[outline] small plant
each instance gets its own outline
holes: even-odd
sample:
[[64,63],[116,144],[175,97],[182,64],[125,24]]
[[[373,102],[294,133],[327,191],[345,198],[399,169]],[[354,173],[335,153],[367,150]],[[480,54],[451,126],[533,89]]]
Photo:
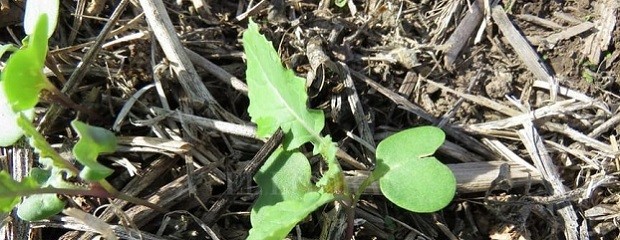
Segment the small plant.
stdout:
[[337,6],[342,8],[343,7],[346,5],[348,0],[334,0],[334,1]]
[[[257,123],[257,135],[262,138],[270,137],[279,127],[285,133],[283,143],[266,161],[254,178],[260,188],[261,192],[252,209],[250,219],[253,227],[249,233],[248,239],[283,239],[295,225],[320,206],[333,201],[343,201],[348,206],[354,207],[357,200],[366,187],[375,181],[379,181],[381,190],[386,197],[400,207],[416,212],[435,212],[447,206],[453,198],[456,188],[455,178],[450,169],[432,156],[445,139],[444,133],[438,128],[429,126],[410,129],[394,134],[379,143],[376,154],[377,160],[377,167],[354,195],[350,193],[345,181],[342,170],[336,158],[337,147],[330,137],[320,135],[326,121],[322,111],[307,108],[307,96],[304,80],[282,65],[278,56],[271,43],[260,33],[256,24],[250,20],[249,27],[243,35],[243,43],[247,61],[246,77],[249,90],[250,105],[248,111],[253,122]],[[316,183],[311,182],[311,169],[309,161],[299,148],[306,143],[311,143],[313,147],[313,154],[321,156],[328,168]]]
[[[28,176],[18,181],[12,179],[9,173],[4,171],[0,172],[0,212],[9,212],[18,205],[17,215],[24,220],[37,220],[46,218],[59,213],[65,208],[66,200],[58,194],[73,195],[87,195],[101,197],[115,197],[159,209],[158,207],[145,201],[122,194],[115,189],[104,179],[114,171],[95,161],[99,154],[115,152],[117,142],[113,133],[105,129],[88,125],[76,120],[72,121],[72,126],[80,138],[73,149],[73,153],[78,162],[84,166],[81,170],[60,156],[37,130],[32,123],[34,108],[39,101],[40,91],[46,90],[67,103],[71,100],[61,93],[43,74],[43,69],[47,52],[48,39],[54,30],[58,13],[59,0],[29,0],[27,4],[24,25],[27,36],[21,48],[4,46],[0,49],[13,51],[6,64],[1,76],[0,87],[0,121],[6,130],[0,133],[0,146],[14,145],[24,134],[39,157],[38,161],[42,167],[32,169]],[[69,177],[81,180],[88,184],[82,184],[76,180],[68,181]],[[26,197],[21,203],[21,197]]]

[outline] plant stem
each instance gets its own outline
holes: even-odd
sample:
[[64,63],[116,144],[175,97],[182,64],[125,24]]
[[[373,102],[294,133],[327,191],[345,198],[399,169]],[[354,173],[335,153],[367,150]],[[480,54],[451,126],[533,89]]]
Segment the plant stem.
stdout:
[[75,175],[79,175],[79,170],[72,164],[60,156],[51,146],[46,140],[35,128],[32,122],[25,117],[21,112],[17,118],[18,126],[24,131],[25,135],[31,138],[30,145],[39,151],[41,157],[47,157],[51,158],[54,164],[58,167],[69,170],[71,172]]
[[105,198],[109,197],[109,195],[103,194],[100,192],[87,189],[75,189],[65,188],[43,187],[45,188],[21,189],[16,191],[12,191],[0,192],[0,198],[20,196],[28,196],[38,194],[57,194],[73,196],[92,196],[96,197]]
[[76,103],[72,100],[65,94],[63,93],[57,88],[46,78],[46,87],[45,89],[51,93],[51,97],[52,99],[56,99],[61,105],[65,105],[67,107],[87,114],[91,117],[94,118],[98,118],[98,114],[93,111],[92,110],[85,107]]
[[353,198],[354,203],[355,202],[359,201],[359,199],[364,191],[368,187],[374,182],[377,180],[373,175],[373,172],[371,172],[365,180],[361,183],[357,189],[355,194]]
[[126,201],[134,204],[146,206],[151,208],[160,212],[166,212],[167,210],[157,205],[142,199],[125,194],[117,190],[108,182],[105,179],[100,181],[97,183],[113,197],[124,200]]

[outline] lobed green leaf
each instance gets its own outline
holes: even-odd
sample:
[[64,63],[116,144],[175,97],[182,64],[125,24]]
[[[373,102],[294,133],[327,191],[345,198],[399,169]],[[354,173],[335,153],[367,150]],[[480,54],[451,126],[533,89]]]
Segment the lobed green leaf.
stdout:
[[254,218],[252,225],[254,226],[249,232],[248,240],[283,240],[296,224],[305,218],[309,214],[319,207],[334,200],[335,196],[333,194],[316,192],[308,192],[303,195],[301,199],[294,200],[290,200],[279,202],[273,205],[262,207]]
[[432,212],[440,210],[449,204],[453,198],[456,190],[456,180],[450,169],[431,155],[444,143],[445,135],[441,129],[430,126],[426,126],[404,130],[389,137],[380,142],[376,150],[377,166],[373,174],[373,178],[378,178],[382,193],[391,201],[401,207],[414,212]]
[[103,179],[112,174],[113,170],[97,162],[97,157],[102,153],[111,153],[116,151],[117,143],[117,139],[113,132],[103,128],[91,126],[77,120],[75,120],[70,123],[80,138],[73,149],[73,153],[76,158],[85,168],[79,174],[82,179],[93,181],[98,181]]
[[298,147],[307,142],[312,142],[316,148],[320,143],[320,133],[324,126],[325,117],[322,111],[307,108],[307,96],[304,79],[296,76],[293,71],[284,67],[272,45],[264,36],[259,33],[258,26],[251,19],[248,28],[243,35],[243,43],[247,61],[246,79],[248,84],[250,104],[248,110],[253,122],[257,124],[257,137],[265,138],[271,136],[280,126],[285,133],[285,149],[290,150]]

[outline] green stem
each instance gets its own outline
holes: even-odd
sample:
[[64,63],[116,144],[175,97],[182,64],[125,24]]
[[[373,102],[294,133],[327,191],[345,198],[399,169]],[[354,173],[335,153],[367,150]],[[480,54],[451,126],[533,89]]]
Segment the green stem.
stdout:
[[30,138],[30,145],[34,148],[38,150],[41,157],[48,157],[52,160],[54,165],[60,168],[67,169],[75,175],[79,175],[79,170],[68,161],[61,157],[51,146],[46,140],[45,137],[38,132],[30,120],[21,113],[19,113],[17,120],[18,126],[23,130],[25,135]]
[[355,193],[353,201],[355,202],[359,201],[360,198],[362,194],[365,190],[368,187],[374,182],[377,180],[374,176],[372,171],[365,180],[360,184]]
[[[68,170],[77,176],[80,171],[72,164],[60,156],[45,139],[35,128],[31,122],[21,113],[20,113],[17,119],[18,125],[31,140],[30,144],[36,149],[40,151],[41,157],[49,157],[52,161],[54,166],[57,167]],[[136,204],[140,204],[154,209],[160,211],[166,211],[163,208],[144,200],[130,196],[118,191],[104,179],[98,182],[101,187],[112,196]],[[86,195],[102,197],[109,197],[108,195],[101,193],[97,193],[94,189],[88,190],[64,189],[60,192],[53,190],[60,190],[55,188],[39,188],[41,189],[28,190],[24,192],[30,195],[40,193],[55,193],[73,195]],[[44,190],[42,192],[38,190]]]

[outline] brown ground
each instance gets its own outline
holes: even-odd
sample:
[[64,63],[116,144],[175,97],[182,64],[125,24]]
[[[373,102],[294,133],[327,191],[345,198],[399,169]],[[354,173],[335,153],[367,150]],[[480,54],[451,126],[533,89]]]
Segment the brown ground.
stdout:
[[[453,41],[465,43],[450,65],[447,55],[456,45],[445,44],[471,9],[466,1],[428,0],[414,1],[379,0],[353,1],[355,8],[329,6],[330,0],[315,1],[271,0],[246,16],[234,19],[248,11],[247,1],[208,1],[209,8],[197,10],[191,1],[165,1],[167,12],[183,45],[243,81],[245,70],[241,37],[250,17],[260,24],[263,33],[273,42],[285,64],[302,76],[315,75],[308,82],[311,107],[324,110],[328,119],[326,129],[349,155],[367,165],[364,147],[345,133],[359,134],[358,125],[350,111],[343,80],[328,69],[331,63],[340,62],[419,106],[434,119],[417,115],[354,75],[353,80],[375,143],[393,132],[414,126],[432,124],[429,120],[443,119],[445,125],[484,143],[485,150],[453,136],[447,138],[475,157],[464,159],[445,152],[438,153],[444,162],[513,160],[492,150],[489,140],[496,140],[510,151],[531,164],[534,151],[528,151],[524,138],[517,131],[534,132],[525,126],[530,122],[545,141],[538,149],[545,148],[557,170],[548,170],[566,188],[559,190],[550,184],[520,184],[487,192],[459,193],[448,208],[434,214],[416,214],[399,209],[380,196],[364,196],[356,213],[355,239],[561,239],[616,239],[620,232],[617,225],[620,208],[616,177],[620,169],[617,139],[620,95],[620,33],[617,4],[612,0],[590,1],[506,1],[492,11],[506,12],[510,22],[535,50],[537,59],[560,84],[583,97],[567,96],[561,90],[553,100],[550,91],[535,85],[536,72],[520,58],[494,14],[480,15],[487,23]],[[130,224],[109,213],[108,223],[139,229],[145,238],[204,239],[211,231],[221,239],[243,239],[250,227],[248,211],[259,190],[251,185],[240,190],[231,206],[216,217],[207,210],[220,198],[236,172],[246,164],[261,146],[260,142],[173,119],[173,115],[155,111],[152,107],[165,108],[155,87],[142,94],[116,130],[118,136],[145,136],[183,141],[192,144],[154,152],[126,148],[113,155],[118,159],[125,159],[137,168],[137,175],[130,175],[127,169],[108,160],[102,161],[118,170],[110,180],[118,189],[130,190],[145,200],[153,194],[175,194],[169,202],[155,202],[172,210],[188,210],[162,215],[137,207],[116,204],[129,216]],[[235,123],[249,122],[247,97],[212,73],[214,68],[204,69],[194,62],[202,81],[227,114],[216,114],[203,104],[193,102],[179,82],[144,16],[138,2],[130,3],[93,60],[82,62],[120,1],[88,1],[82,10],[75,1],[63,1],[58,28],[50,43],[50,58],[64,76],[51,78],[61,89],[80,63],[91,67],[68,92],[72,99],[102,113],[96,119],[68,110],[39,123],[51,143],[71,143],[75,136],[68,134],[68,122],[78,116],[91,124],[111,129],[121,109],[134,94],[156,80],[160,80],[170,109],[193,115]],[[42,228],[43,239],[78,239],[90,223],[72,222],[70,218],[57,218],[32,224]],[[0,11],[0,43],[17,43],[10,33],[22,39],[19,3],[10,2],[10,9]],[[329,206],[318,211],[290,235],[295,239],[318,239]],[[508,127],[491,127],[490,123],[574,98],[578,99],[543,117],[520,119]],[[100,216],[107,199],[72,197],[80,209]],[[327,58],[311,67],[309,43],[313,43]],[[191,195],[184,176],[189,169],[197,169],[191,180],[197,194]],[[559,209],[575,213],[574,229],[565,229],[570,223]],[[49,104],[42,104],[39,117],[50,115]],[[570,28],[588,22],[594,24],[580,32]],[[551,36],[560,33],[567,34],[556,42],[550,42]],[[481,27],[479,43],[473,40]],[[93,5],[99,2],[104,5],[99,11]],[[497,179],[510,182],[510,175]],[[591,42],[602,43],[593,48]]]

